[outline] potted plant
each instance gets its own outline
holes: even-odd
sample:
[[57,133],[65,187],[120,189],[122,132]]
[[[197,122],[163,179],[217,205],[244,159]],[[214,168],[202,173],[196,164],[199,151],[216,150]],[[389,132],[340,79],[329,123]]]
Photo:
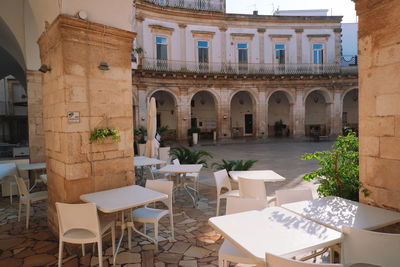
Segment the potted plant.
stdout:
[[134,130],[135,134],[135,140],[138,144],[138,151],[139,156],[144,156],[145,148],[146,141],[147,131],[145,127],[142,126]]
[[136,58],[138,67],[140,69],[142,68],[143,54],[143,49],[141,47],[137,47],[137,48],[132,49],[132,57]]
[[192,150],[188,148],[183,146],[180,146],[175,148],[171,149],[170,156],[171,154],[172,159],[177,159],[179,160],[181,164],[203,164],[203,166],[207,168],[208,166],[206,160],[206,158],[212,158],[212,156],[209,152],[202,150]]
[[90,137],[90,142],[109,143],[119,142],[120,140],[120,132],[118,129],[104,128],[96,128],[91,132]]
[[169,147],[169,144],[168,139],[172,137],[174,134],[173,132],[169,131],[168,126],[162,126],[157,129],[157,132],[160,137],[159,144],[160,142],[159,153],[160,158],[161,160],[161,155],[168,155],[169,158],[170,145]]
[[217,162],[212,164],[213,167],[217,170],[219,170],[226,169],[229,174],[229,171],[245,171],[250,169],[257,161],[258,160],[245,160],[247,161],[239,160],[226,160],[222,159],[222,162],[218,163]]
[[[198,136],[200,132],[200,128],[196,127],[193,127],[188,130],[188,134],[189,138],[192,137],[192,142],[195,146],[198,142]],[[189,142],[190,144],[190,141]]]

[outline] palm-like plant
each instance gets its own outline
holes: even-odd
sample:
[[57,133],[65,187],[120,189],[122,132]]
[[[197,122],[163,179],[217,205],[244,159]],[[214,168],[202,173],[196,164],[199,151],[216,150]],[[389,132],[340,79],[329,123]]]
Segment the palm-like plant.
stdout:
[[202,150],[191,150],[186,147],[182,146],[180,146],[172,149],[171,148],[170,155],[173,159],[177,159],[179,160],[181,164],[201,164],[205,167],[207,168],[208,167],[207,163],[206,158],[212,158],[213,156],[209,152]]
[[240,160],[229,160],[227,161],[223,159],[222,162],[218,163],[213,163],[212,165],[216,170],[220,170],[225,169],[229,172],[230,171],[243,171],[248,170],[258,161],[256,160],[245,160],[247,161]]

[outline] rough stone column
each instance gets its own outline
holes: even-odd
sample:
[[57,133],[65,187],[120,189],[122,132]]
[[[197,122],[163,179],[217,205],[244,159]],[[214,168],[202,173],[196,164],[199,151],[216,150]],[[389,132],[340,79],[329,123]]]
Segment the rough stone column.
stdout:
[[146,121],[147,113],[147,103],[148,99],[147,98],[147,94],[146,87],[139,87],[138,90],[138,97],[139,101],[138,106],[138,123],[136,123],[140,126],[147,127]]
[[294,125],[293,130],[293,136],[296,137],[303,137],[305,134],[305,106],[303,98],[304,98],[304,90],[302,89],[296,89],[295,102],[292,110],[293,110]]
[[186,90],[181,90],[181,92],[177,100],[177,107],[176,109],[178,113],[177,116],[177,140],[179,141],[183,141],[187,140],[187,132],[190,127],[191,119],[190,108],[191,110],[190,104],[190,100]]
[[256,136],[261,137],[266,137],[268,136],[268,132],[267,125],[268,125],[267,116],[266,117],[268,110],[267,111],[266,97],[266,93],[264,89],[260,90],[259,89],[258,98],[258,102],[257,113],[255,117],[258,120],[253,122],[256,123],[257,127],[256,132]]
[[227,89],[221,89],[221,93],[219,101],[219,105],[218,105],[216,110],[217,112],[217,128],[218,126],[217,138],[224,139],[229,138],[232,136],[231,129],[231,105],[230,100],[231,92]]
[[360,197],[361,201],[370,203],[374,205],[392,209],[400,210],[400,98],[400,76],[398,71],[400,67],[400,36],[398,32],[400,5],[399,0],[377,0],[363,1],[357,0],[355,5],[359,19],[359,116],[360,158],[360,179],[363,184],[372,194],[366,199],[361,192]]
[[186,62],[186,29],[187,25],[185,24],[179,24],[180,34],[180,59],[182,62]]
[[227,28],[225,27],[220,27],[219,29],[221,33],[221,63],[224,64],[225,64],[227,59],[227,55],[226,52],[228,48],[227,49],[226,42],[226,36]]
[[42,88],[42,73],[38,71],[28,70],[27,73],[27,80],[28,102],[28,114],[29,136],[29,144],[30,162],[35,163],[45,162],[45,140],[43,128],[43,111]]
[[341,47],[342,47],[341,38],[342,29],[340,28],[336,28],[332,31],[334,31],[335,45],[335,62],[336,64],[340,64],[341,54],[342,54]]
[[262,28],[260,28],[256,30],[259,34],[259,62],[260,64],[264,64],[265,62],[265,40],[264,36],[266,31],[266,29]]
[[342,132],[342,105],[343,107],[341,96],[342,90],[338,88],[335,88],[333,92],[334,92],[333,99],[333,105],[331,115],[332,126],[331,131],[331,135],[335,135],[336,136],[341,134]]
[[302,55],[303,51],[303,44],[302,40],[304,29],[295,29],[296,37],[296,45],[297,63],[299,64],[303,63]]
[[[43,74],[43,115],[49,195],[48,218],[49,226],[54,232],[58,232],[55,202],[77,203],[81,194],[104,190],[134,184],[133,154],[132,81],[130,56],[135,33],[60,15],[51,25],[46,32],[42,34],[39,40],[41,63],[51,65],[51,71]],[[121,136],[121,142],[89,143],[90,132],[97,127],[108,127],[120,130]],[[77,121],[73,122],[67,116],[70,111],[79,116]],[[109,70],[100,70],[98,67],[101,61],[108,63]]]

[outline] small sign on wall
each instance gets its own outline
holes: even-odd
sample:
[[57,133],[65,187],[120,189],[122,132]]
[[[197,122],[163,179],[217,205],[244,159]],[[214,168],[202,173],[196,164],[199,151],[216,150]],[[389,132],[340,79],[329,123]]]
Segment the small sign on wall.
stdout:
[[68,112],[67,116],[69,124],[70,123],[79,123],[80,121],[80,112]]

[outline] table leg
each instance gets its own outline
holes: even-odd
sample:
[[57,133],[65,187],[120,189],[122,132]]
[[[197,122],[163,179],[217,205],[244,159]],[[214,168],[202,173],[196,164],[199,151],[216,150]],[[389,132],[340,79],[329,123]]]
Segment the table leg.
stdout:
[[[187,186],[186,181],[186,174],[183,174],[183,187],[187,193],[191,198],[193,202],[193,206],[196,207],[197,205],[197,201],[198,195],[197,195],[198,193],[196,189],[191,187]],[[193,196],[191,193],[189,190],[192,190],[193,192]]]
[[113,266],[115,266],[116,262],[116,258],[122,242],[124,234],[126,227],[126,225],[124,215],[124,211],[122,211],[121,214],[121,235],[117,245],[116,250],[114,254],[113,261]]

